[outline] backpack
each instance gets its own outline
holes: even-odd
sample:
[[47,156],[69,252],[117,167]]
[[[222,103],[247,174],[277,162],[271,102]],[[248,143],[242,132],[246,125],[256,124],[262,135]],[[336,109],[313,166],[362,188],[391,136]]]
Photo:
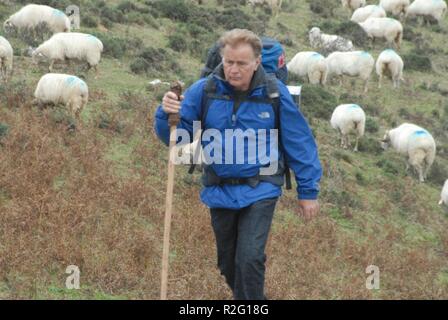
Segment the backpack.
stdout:
[[[262,43],[262,63],[263,67],[268,74],[275,74],[275,76],[285,84],[287,84],[288,77],[288,73],[286,65],[285,52],[281,44],[275,39],[267,37],[261,37]],[[222,59],[220,52],[221,47],[218,41],[213,47],[209,49],[205,65],[201,72],[200,78],[204,78],[211,74],[217,66],[221,63]]]

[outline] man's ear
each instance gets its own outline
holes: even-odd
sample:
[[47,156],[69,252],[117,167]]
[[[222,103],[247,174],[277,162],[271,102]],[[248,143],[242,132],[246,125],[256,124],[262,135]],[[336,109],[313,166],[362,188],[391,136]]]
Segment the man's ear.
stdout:
[[262,61],[262,59],[261,55],[256,59],[256,63],[255,70],[257,70]]

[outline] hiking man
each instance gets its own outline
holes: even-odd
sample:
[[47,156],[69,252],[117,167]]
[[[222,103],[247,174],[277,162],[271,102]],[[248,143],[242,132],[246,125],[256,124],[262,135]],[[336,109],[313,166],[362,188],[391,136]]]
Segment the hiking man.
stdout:
[[[193,138],[193,121],[202,121],[202,144],[205,155],[210,146],[216,147],[213,155],[204,156],[218,161],[206,161],[203,178],[204,188],[201,192],[201,200],[210,208],[211,220],[216,240],[219,267],[232,291],[235,299],[264,300],[265,249],[276,203],[281,194],[286,164],[294,171],[298,187],[298,213],[308,221],[319,213],[318,199],[319,183],[322,173],[315,140],[306,121],[294,102],[285,85],[276,79],[273,85],[261,64],[261,54],[262,44],[260,38],[251,31],[243,29],[235,29],[225,33],[220,39],[222,62],[208,78],[201,79],[192,85],[179,100],[173,92],[167,92],[156,112],[155,129],[158,137],[168,145],[169,131],[167,121],[169,113],[180,113],[179,129],[187,130]],[[279,147],[269,151],[270,163],[266,163],[266,156],[259,152],[251,155],[251,144],[275,144]],[[236,135],[228,135],[232,132],[244,132],[248,142],[241,148],[234,148],[233,141]],[[238,157],[238,153],[244,153],[244,162],[231,163],[220,161],[228,156]],[[277,171],[266,174],[261,172],[273,163],[277,164]],[[262,131],[271,131],[279,129],[274,139]],[[205,132],[213,128],[213,140]],[[272,105],[278,105],[277,110]]]

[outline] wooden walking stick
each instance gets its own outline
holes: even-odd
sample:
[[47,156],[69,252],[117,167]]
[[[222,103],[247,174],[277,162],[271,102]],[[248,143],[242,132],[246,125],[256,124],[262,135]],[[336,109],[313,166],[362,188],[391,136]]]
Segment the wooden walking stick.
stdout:
[[[174,177],[174,161],[173,152],[175,152],[176,140],[176,129],[180,119],[178,112],[177,114],[169,114],[168,122],[170,129],[169,151],[168,168],[168,178],[166,198],[166,206],[164,228],[163,253],[162,260],[161,294],[161,300],[166,300],[167,298],[168,266],[169,262],[169,245],[171,224],[172,212]],[[171,85],[171,91],[177,95],[179,100],[182,93],[182,86],[180,82],[176,82]]]

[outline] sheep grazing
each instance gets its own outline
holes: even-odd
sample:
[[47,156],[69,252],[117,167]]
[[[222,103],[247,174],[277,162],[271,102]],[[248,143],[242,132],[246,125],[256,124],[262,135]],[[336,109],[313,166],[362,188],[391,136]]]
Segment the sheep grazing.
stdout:
[[382,52],[379,56],[376,63],[376,72],[379,77],[379,89],[381,87],[382,78],[386,75],[391,77],[394,87],[394,88],[398,88],[400,84],[400,80],[403,81],[403,70],[404,64],[402,59],[395,51],[391,49],[387,49]]
[[343,82],[343,76],[345,75],[354,77],[358,77],[364,81],[364,92],[368,92],[368,82],[374,67],[375,61],[373,57],[368,53],[364,51],[355,51],[351,52],[335,52],[329,55],[326,59],[327,64],[328,68],[328,77],[335,75],[339,77],[341,86],[342,86]]
[[352,12],[357,9],[365,6],[366,4],[366,0],[341,0],[342,6],[346,8],[349,8]]
[[7,81],[8,78],[12,71],[13,65],[13,49],[8,40],[1,36],[0,37],[0,79]]
[[434,161],[436,153],[436,145],[434,139],[428,131],[414,124],[405,123],[398,127],[387,132],[386,133],[382,141],[382,145],[383,149],[386,149],[390,146],[400,154],[407,156],[408,158],[406,169],[408,171],[411,165],[418,174],[420,182],[424,182],[431,167]]
[[8,32],[15,30],[19,32],[30,30],[35,30],[40,24],[45,24],[53,34],[61,32],[70,32],[71,28],[71,24],[69,18],[60,10],[44,5],[29,4],[21,9],[16,13],[9,17],[4,23],[4,29]]
[[430,0],[432,1],[424,0],[415,0],[409,7],[406,14],[406,18],[411,17],[421,16],[425,17],[430,17],[436,20],[440,24],[447,11],[447,5],[444,0]]
[[273,16],[277,16],[280,11],[282,4],[282,0],[248,0],[248,5],[252,7],[254,12],[256,6],[268,6],[271,10]]
[[446,180],[443,187],[441,194],[441,198],[438,204],[441,205],[443,204],[448,205],[448,180]]
[[363,22],[369,18],[372,17],[382,18],[387,16],[385,10],[381,7],[377,5],[367,5],[367,6],[356,9],[353,14],[351,18],[351,21],[358,23]]
[[371,17],[360,23],[359,24],[364,30],[367,34],[369,38],[373,40],[376,38],[385,38],[389,45],[394,44],[398,50],[400,48],[403,36],[403,28],[401,23],[397,20],[390,18],[379,18]]
[[[405,15],[408,8],[410,4],[410,0],[381,0],[379,5],[387,12],[391,13],[392,15],[397,16]],[[434,0],[429,0],[432,1]]]
[[79,121],[80,114],[87,103],[89,94],[87,85],[84,81],[73,75],[49,73],[43,76],[38,83],[34,95],[36,103],[40,105],[53,104],[64,104],[71,112],[74,117]]
[[325,85],[328,73],[328,69],[325,58],[317,52],[307,51],[297,53],[291,61],[287,65],[288,71],[301,77],[307,77],[310,84],[318,84]]
[[349,134],[355,131],[356,137],[356,142],[354,150],[356,152],[358,151],[358,147],[359,139],[363,136],[365,131],[365,127],[366,117],[364,112],[360,106],[355,104],[344,104],[337,107],[334,111],[331,118],[331,123],[332,127],[340,132],[341,136],[341,147],[345,149],[350,148]]
[[326,54],[337,51],[352,51],[354,48],[352,41],[346,39],[342,37],[335,35],[331,35],[322,33],[319,27],[313,27],[309,32],[309,38],[310,44],[313,48],[320,49]]
[[102,42],[97,38],[89,34],[77,33],[59,33],[54,35],[48,40],[42,44],[33,52],[32,57],[35,63],[46,59],[50,60],[49,71],[52,72],[54,63],[57,61],[73,60],[84,61],[88,63],[88,69],[94,68],[98,75],[98,69],[97,67],[100,61],[103,48]]

